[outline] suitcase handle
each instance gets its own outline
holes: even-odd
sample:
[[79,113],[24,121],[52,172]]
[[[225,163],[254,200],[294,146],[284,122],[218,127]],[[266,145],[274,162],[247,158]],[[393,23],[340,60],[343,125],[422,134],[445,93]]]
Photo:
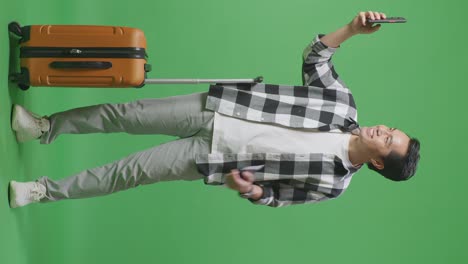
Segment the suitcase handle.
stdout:
[[217,84],[215,83],[224,84],[228,84],[249,83],[262,83],[263,79],[262,75],[257,77],[252,79],[145,79],[145,84],[197,84],[206,83]]
[[55,61],[51,63],[50,62],[50,66],[55,69],[107,69],[112,68],[112,63],[110,62],[98,61]]

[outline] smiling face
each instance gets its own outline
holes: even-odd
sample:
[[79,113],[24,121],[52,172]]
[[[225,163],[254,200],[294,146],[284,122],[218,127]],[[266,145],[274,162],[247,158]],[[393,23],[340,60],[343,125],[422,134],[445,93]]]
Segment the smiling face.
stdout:
[[408,150],[410,139],[406,134],[399,130],[395,128],[389,128],[384,125],[377,125],[379,126],[367,127],[361,127],[361,131],[359,137],[359,142],[366,150],[373,165],[378,169],[382,169],[384,165],[383,162],[383,158],[390,154],[392,151],[402,156],[405,156]]

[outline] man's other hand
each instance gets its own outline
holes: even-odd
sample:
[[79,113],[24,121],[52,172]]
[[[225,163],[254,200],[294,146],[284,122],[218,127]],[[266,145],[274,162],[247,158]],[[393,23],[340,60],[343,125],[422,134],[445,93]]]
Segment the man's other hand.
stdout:
[[[225,182],[228,187],[241,193],[245,193],[251,191],[253,187],[254,177],[253,173],[246,171],[240,172],[239,170],[235,169],[236,170],[231,170],[231,173],[227,174]],[[242,177],[241,175],[242,172]]]

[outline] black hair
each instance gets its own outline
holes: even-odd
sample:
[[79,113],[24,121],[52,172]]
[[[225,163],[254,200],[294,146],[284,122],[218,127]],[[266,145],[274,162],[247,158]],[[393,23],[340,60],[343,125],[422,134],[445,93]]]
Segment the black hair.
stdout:
[[420,157],[419,151],[420,149],[420,142],[415,138],[411,138],[408,149],[406,155],[402,156],[393,151],[390,154],[383,158],[384,168],[380,170],[378,169],[370,162],[367,163],[368,168],[377,172],[382,175],[386,178],[395,181],[403,181],[407,180],[412,177],[415,173]]

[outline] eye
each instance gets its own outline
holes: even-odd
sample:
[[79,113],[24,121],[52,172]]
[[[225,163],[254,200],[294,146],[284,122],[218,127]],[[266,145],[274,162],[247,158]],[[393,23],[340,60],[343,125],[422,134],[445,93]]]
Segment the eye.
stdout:
[[385,144],[389,147],[393,144],[393,135],[388,135],[385,140]]
[[385,144],[388,146],[390,146],[392,142],[392,136],[388,135],[390,136],[387,136],[385,140]]

